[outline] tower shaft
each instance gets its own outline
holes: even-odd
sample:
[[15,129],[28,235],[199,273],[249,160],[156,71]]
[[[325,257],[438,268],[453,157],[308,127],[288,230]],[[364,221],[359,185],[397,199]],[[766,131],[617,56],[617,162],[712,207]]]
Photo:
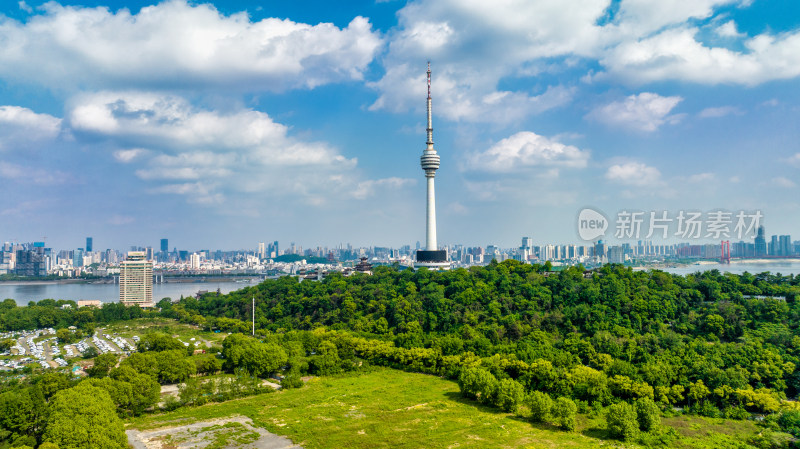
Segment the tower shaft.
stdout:
[[427,178],[427,199],[426,242],[426,249],[429,251],[434,251],[438,250],[436,231],[435,193],[434,178],[435,177],[431,176]]

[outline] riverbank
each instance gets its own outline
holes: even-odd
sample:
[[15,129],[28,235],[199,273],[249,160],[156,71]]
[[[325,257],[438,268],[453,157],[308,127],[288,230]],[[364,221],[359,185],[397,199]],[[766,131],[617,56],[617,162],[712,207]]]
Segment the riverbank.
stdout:
[[[26,282],[0,283],[0,301],[8,298],[13,299],[19,305],[25,305],[32,301],[37,302],[43,299],[84,300],[98,300],[104,303],[119,302],[119,284],[111,283],[100,283],[45,281]],[[201,292],[214,292],[218,290],[223,294],[257,285],[261,282],[262,278],[240,279],[233,281],[223,281],[219,278],[194,279],[189,282],[170,282],[153,284],[153,297],[156,302],[166,297],[177,299],[183,296],[194,296]]]
[[[162,281],[153,283],[207,283],[226,282],[251,283],[254,281],[261,281],[266,277],[262,275],[252,276],[211,276],[164,277]],[[10,286],[19,285],[37,285],[70,284],[117,284],[116,278],[80,279],[73,278],[69,279],[33,280],[18,280],[0,281],[0,285]]]

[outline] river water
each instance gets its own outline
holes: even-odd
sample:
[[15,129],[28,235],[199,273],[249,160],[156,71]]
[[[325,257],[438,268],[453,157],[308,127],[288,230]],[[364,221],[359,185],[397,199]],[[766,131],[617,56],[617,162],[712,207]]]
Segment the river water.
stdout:
[[800,274],[800,260],[793,259],[787,260],[774,260],[752,259],[750,260],[732,260],[730,264],[711,263],[701,262],[695,266],[695,264],[684,266],[661,268],[662,270],[670,273],[684,275],[694,273],[698,271],[708,271],[716,269],[722,272],[728,272],[736,274],[741,274],[745,272],[752,274],[756,274],[764,272],[779,273],[783,275],[791,274],[795,275]]
[[[38,301],[43,299],[86,300],[99,300],[103,302],[115,302],[119,300],[119,284],[100,284],[45,282],[0,282],[0,301],[7,298],[15,299],[18,305],[26,305],[31,301]],[[186,282],[153,284],[153,298],[156,303],[166,296],[176,300],[182,296],[194,296],[199,290],[215,291],[219,289],[223,294],[257,284],[259,280],[220,281],[216,282],[212,279],[206,279],[205,282]]]

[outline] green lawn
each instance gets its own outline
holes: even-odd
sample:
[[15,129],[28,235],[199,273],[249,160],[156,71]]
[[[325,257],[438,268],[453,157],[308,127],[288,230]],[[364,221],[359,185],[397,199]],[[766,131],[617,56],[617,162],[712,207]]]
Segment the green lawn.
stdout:
[[[577,432],[563,432],[550,425],[532,424],[524,419],[463,399],[455,382],[427,375],[409,373],[388,369],[376,369],[366,374],[312,379],[301,389],[283,391],[195,408],[185,408],[169,413],[147,416],[132,420],[128,425],[142,430],[238,415],[248,416],[258,425],[274,433],[286,436],[306,448],[465,448],[499,448],[506,447],[557,448],[636,447],[605,438],[602,420],[579,416]],[[735,448],[758,430],[751,422],[679,417],[665,420],[677,428],[682,436],[670,446],[685,448]]]

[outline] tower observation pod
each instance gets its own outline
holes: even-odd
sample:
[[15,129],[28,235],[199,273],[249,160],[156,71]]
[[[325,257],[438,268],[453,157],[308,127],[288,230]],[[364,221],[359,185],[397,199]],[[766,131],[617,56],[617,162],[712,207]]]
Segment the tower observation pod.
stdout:
[[420,163],[425,175],[427,183],[426,224],[426,247],[417,251],[415,267],[425,267],[437,269],[446,269],[451,267],[447,259],[447,251],[437,249],[435,198],[435,189],[434,182],[436,171],[440,166],[440,158],[435,149],[433,141],[431,90],[431,76],[430,63],[428,63],[427,72],[427,136],[426,147],[420,159]]

